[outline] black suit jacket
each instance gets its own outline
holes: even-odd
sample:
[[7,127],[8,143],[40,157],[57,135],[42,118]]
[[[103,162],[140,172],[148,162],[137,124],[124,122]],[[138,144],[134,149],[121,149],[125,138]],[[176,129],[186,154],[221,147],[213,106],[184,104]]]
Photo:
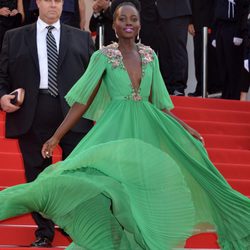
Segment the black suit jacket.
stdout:
[[160,17],[164,19],[168,19],[183,16],[187,16],[191,15],[191,8],[189,0],[156,0],[158,12]]
[[213,23],[214,12],[215,4],[215,0],[191,0],[192,13],[192,17],[191,22],[195,27],[196,30],[200,30],[204,27],[211,27]]
[[[36,39],[36,23],[8,31],[5,36],[2,52],[0,56],[0,97],[8,93],[17,88],[21,87],[26,90],[24,103],[18,111],[11,113],[7,113],[6,118],[6,137],[15,138],[27,132],[31,127],[35,114],[36,106],[38,98],[40,78]],[[58,87],[62,111],[65,116],[69,107],[63,98],[77,80],[78,80],[85,70],[89,61],[90,57],[94,50],[93,43],[89,33],[61,24],[60,46],[59,51],[58,74]],[[72,130],[76,132],[85,132],[91,127],[92,122],[82,118]]]

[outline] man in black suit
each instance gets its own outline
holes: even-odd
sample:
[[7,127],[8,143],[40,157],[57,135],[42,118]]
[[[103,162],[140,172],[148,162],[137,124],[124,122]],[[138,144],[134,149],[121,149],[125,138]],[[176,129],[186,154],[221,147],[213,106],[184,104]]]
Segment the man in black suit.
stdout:
[[202,96],[203,90],[203,70],[202,66],[203,62],[203,27],[207,27],[209,32],[208,33],[208,49],[207,53],[208,58],[207,63],[208,70],[207,79],[208,84],[207,88],[209,93],[218,92],[221,88],[219,84],[220,81],[218,77],[218,69],[216,57],[216,52],[212,45],[211,36],[211,29],[213,25],[213,21],[215,4],[215,0],[191,0],[192,13],[192,17],[190,22],[189,29],[190,34],[193,36],[194,48],[195,72],[197,83],[195,91],[193,93],[189,93],[188,96],[194,96],[192,97]]
[[[40,153],[43,144],[47,139],[51,137],[55,130],[63,120],[69,108],[64,99],[65,95],[86,69],[90,56],[94,50],[93,43],[89,33],[80,30],[60,23],[59,19],[62,11],[63,4],[63,0],[37,0],[37,4],[39,8],[39,17],[36,23],[13,30],[7,32],[4,39],[2,51],[0,58],[0,101],[2,110],[6,112],[6,138],[17,138],[23,158],[26,178],[28,182],[33,181],[47,166],[51,164],[51,158],[44,159]],[[89,130],[92,126],[93,122],[83,118],[65,137],[60,145],[62,149],[62,157],[66,158],[77,144]],[[38,226],[36,233],[36,240],[31,246],[44,247],[50,247],[54,236],[54,225],[52,221],[45,219],[38,213],[34,213],[33,217]],[[25,98],[21,108],[10,103],[14,96],[8,94],[12,91],[20,87],[25,89]],[[53,51],[53,66],[49,57],[52,47],[56,50]],[[51,79],[54,75],[53,87],[55,91],[51,93]],[[50,72],[52,67],[54,73]]]
[[175,95],[184,95],[184,90],[186,87],[188,75],[188,59],[186,45],[187,45],[188,27],[190,19],[191,12],[191,8],[189,0],[156,0],[158,13],[159,14],[160,36],[161,40],[160,43],[159,56],[161,71],[164,80],[168,90],[170,94]]
[[240,96],[241,77],[240,77],[243,64],[243,40],[245,25],[245,21],[243,21],[247,19],[248,12],[249,0],[216,0],[215,3],[214,20],[215,18],[214,33],[214,39],[213,44],[216,48],[216,52],[218,61],[218,65],[219,73],[222,85],[222,99],[233,99],[238,100]]

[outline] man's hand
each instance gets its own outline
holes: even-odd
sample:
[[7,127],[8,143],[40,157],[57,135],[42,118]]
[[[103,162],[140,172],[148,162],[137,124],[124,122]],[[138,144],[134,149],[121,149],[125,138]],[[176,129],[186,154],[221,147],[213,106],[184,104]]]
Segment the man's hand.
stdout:
[[234,37],[233,40],[234,45],[236,46],[240,46],[242,44],[243,40],[243,39],[238,37]]
[[13,9],[10,14],[10,16],[14,16],[18,14],[19,13],[17,9]]
[[216,48],[216,40],[214,39],[211,44],[212,44],[213,47]]
[[80,22],[80,28],[81,30],[85,30],[86,20],[84,19],[83,18]]
[[6,7],[2,7],[4,8],[0,8],[0,16],[9,16],[11,13],[10,9]]
[[193,24],[189,24],[188,29],[188,33],[189,31],[190,35],[195,36],[195,29]]
[[11,101],[11,100],[15,98],[15,95],[3,95],[0,100],[0,102],[2,110],[8,113],[11,113],[17,111],[17,110],[21,108],[20,107],[12,104]]
[[105,11],[109,6],[110,2],[109,0],[96,0],[93,5],[92,7],[95,14],[96,13],[100,13],[101,11]]

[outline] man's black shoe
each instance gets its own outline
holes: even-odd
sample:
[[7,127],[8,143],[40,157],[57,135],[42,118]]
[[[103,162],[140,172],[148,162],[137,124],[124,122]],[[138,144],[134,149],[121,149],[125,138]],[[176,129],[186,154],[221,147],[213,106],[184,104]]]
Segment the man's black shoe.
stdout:
[[51,241],[47,238],[37,238],[36,241],[35,241],[30,245],[33,247],[39,247],[48,248],[52,247]]
[[203,94],[199,91],[196,91],[192,93],[188,93],[188,96],[191,97],[201,97],[202,95]]

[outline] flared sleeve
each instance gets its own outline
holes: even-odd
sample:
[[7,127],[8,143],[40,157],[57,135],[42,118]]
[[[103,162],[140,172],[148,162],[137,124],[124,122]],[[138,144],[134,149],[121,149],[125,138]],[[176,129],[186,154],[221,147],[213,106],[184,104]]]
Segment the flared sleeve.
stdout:
[[174,108],[174,106],[172,102],[168,92],[166,88],[165,84],[160,71],[158,58],[156,54],[154,52],[153,54],[154,58],[153,63],[153,71],[152,90],[152,103],[158,108],[162,110],[165,109],[170,110]]
[[83,116],[85,118],[97,121],[100,117],[110,101],[110,97],[107,88],[102,79],[104,74],[105,74],[107,62],[107,58],[98,49],[91,57],[90,62],[85,72],[82,76],[74,85],[70,90],[65,97],[67,103],[71,106],[76,103],[86,104],[94,90],[98,84],[101,78],[100,87],[92,103],[87,110]]

